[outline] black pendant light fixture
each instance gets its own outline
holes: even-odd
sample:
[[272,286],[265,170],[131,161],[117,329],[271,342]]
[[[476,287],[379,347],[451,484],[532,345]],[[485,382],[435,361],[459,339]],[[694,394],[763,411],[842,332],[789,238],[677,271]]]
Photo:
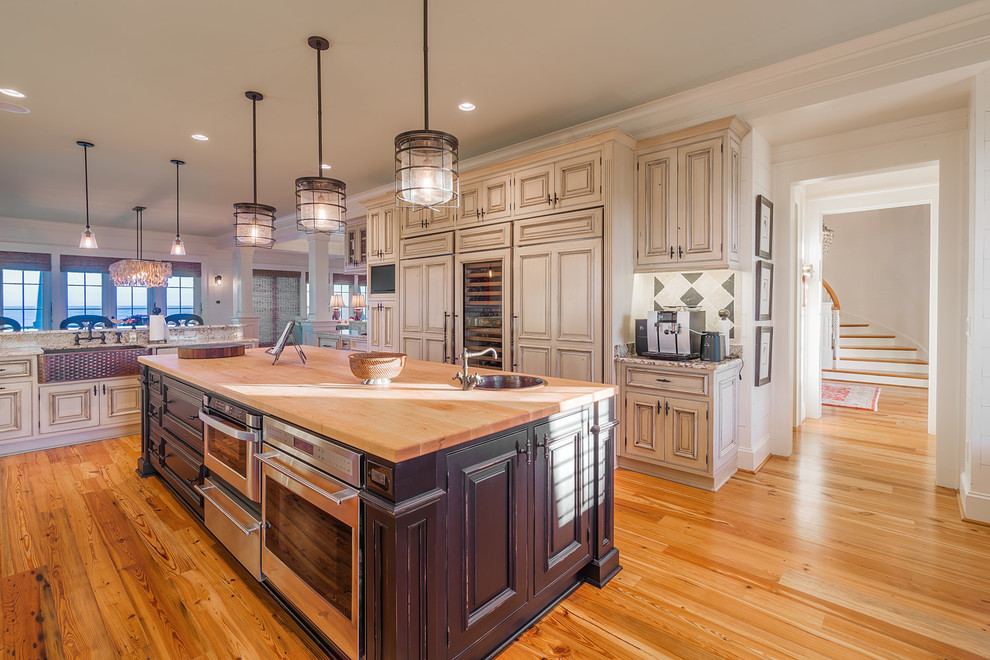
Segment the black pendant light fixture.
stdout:
[[235,231],[235,245],[239,247],[251,247],[272,248],[275,242],[275,207],[257,203],[257,153],[256,108],[257,102],[263,100],[263,95],[255,91],[247,91],[244,96],[252,101],[252,157],[253,179],[253,202],[234,203]]
[[308,39],[308,44],[317,52],[317,67],[318,151],[319,161],[317,165],[318,176],[297,178],[295,182],[297,215],[297,228],[308,233],[324,233],[329,234],[342,231],[345,226],[346,206],[346,186],[342,181],[322,176],[323,162],[322,91],[321,52],[328,49],[330,45],[328,40],[322,37],[313,36]]
[[172,243],[170,253],[174,255],[183,256],[187,254],[182,240],[180,236],[179,227],[179,166],[184,165],[184,161],[174,159],[169,161],[176,166],[176,236]]
[[137,206],[132,209],[136,214],[136,258],[121,260],[110,264],[109,269],[110,278],[114,286],[121,287],[165,287],[172,273],[172,268],[170,263],[162,261],[143,260],[143,212],[147,207]]
[[458,153],[458,139],[451,134],[429,129],[428,46],[428,1],[423,0],[424,111],[424,129],[404,132],[395,137],[395,195],[398,206],[421,208],[446,208],[457,207],[459,202]]
[[84,141],[77,141],[76,144],[83,147],[84,153],[84,170],[85,192],[85,201],[86,223],[85,229],[82,233],[79,245],[80,248],[93,249],[98,248],[97,240],[90,227],[89,208],[88,181],[88,159],[87,155],[88,149],[94,146],[92,143]]

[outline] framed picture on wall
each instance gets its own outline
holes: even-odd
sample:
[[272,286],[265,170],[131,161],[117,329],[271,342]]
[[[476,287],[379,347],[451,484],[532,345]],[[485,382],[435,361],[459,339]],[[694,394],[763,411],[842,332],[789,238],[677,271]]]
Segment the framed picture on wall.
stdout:
[[755,252],[756,256],[766,259],[772,259],[773,217],[773,206],[772,202],[762,195],[758,195],[756,202],[756,225]]
[[773,328],[768,326],[756,326],[756,358],[755,385],[758,387],[770,383],[771,378],[773,340]]
[[756,282],[756,304],[755,317],[757,321],[767,321],[772,319],[773,271],[773,264],[766,261],[758,260],[757,263],[755,280]]

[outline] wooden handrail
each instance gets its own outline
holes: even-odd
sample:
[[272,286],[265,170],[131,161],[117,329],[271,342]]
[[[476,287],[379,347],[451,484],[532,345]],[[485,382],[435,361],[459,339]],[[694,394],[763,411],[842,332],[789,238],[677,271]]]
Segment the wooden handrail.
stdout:
[[840,309],[840,305],[837,297],[834,291],[830,285],[823,278],[822,283],[824,288],[828,293],[831,299],[832,303],[834,309]]

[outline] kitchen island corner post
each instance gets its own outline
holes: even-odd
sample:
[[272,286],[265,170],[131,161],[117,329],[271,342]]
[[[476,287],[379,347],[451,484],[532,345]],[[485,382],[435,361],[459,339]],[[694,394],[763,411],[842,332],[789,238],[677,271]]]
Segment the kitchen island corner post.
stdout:
[[599,401],[594,404],[593,420],[590,430],[594,445],[595,485],[595,498],[592,559],[582,572],[582,576],[591,584],[599,588],[604,587],[621,569],[619,562],[619,551],[614,545],[614,472],[616,468],[616,439],[619,423],[615,405],[615,397]]
[[142,364],[139,378],[141,403],[141,454],[137,462],[137,472],[142,478],[157,474],[157,470],[152,459],[150,436],[149,419],[152,415],[153,398],[149,381],[149,368]]

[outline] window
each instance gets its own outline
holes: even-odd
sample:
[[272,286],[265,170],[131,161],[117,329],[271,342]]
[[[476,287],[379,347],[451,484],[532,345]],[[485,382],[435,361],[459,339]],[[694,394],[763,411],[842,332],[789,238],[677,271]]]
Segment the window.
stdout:
[[167,281],[165,315],[178,314],[196,314],[195,304],[196,278],[191,276],[173,276]]
[[340,294],[345,306],[340,308],[340,312],[339,319],[344,320],[348,319],[350,315],[350,284],[344,284],[334,283],[332,294]]
[[67,292],[67,316],[85,315],[103,315],[103,275],[95,272],[66,272]]
[[119,286],[115,287],[116,303],[116,316],[115,318],[122,321],[133,316],[143,316],[148,314],[148,289],[143,287],[131,287]]
[[2,315],[13,319],[19,323],[23,330],[43,330],[43,313],[44,305],[42,279],[42,271],[35,270],[3,269],[0,273],[0,280],[2,284],[0,291],[0,308]]

